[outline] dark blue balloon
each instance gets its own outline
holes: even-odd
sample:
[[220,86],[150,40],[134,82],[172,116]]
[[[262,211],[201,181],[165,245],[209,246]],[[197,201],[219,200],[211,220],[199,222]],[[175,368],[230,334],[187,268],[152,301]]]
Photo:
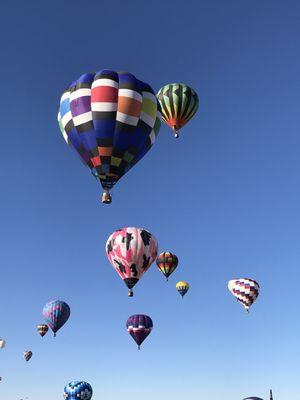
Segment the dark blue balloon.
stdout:
[[91,386],[89,383],[82,381],[73,381],[64,387],[64,398],[67,400],[90,400],[92,397],[93,391]]

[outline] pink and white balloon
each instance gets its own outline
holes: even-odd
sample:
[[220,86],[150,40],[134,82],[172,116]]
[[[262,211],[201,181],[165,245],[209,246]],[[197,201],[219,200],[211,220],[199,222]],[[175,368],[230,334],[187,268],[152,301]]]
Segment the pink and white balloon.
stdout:
[[113,267],[129,289],[128,296],[133,296],[132,289],[135,285],[156,259],[158,251],[158,246],[157,241],[153,235],[145,229],[133,227],[127,227],[118,230],[111,234],[107,241],[106,248],[107,257]]

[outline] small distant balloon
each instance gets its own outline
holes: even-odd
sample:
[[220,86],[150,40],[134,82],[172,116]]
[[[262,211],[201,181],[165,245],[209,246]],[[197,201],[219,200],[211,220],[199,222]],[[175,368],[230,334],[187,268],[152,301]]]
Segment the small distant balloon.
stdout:
[[67,385],[65,386],[64,391],[64,396],[63,394],[65,400],[89,400],[92,398],[93,392],[91,385],[89,383],[82,381],[72,381]]
[[38,333],[39,333],[41,337],[45,336],[49,329],[48,325],[44,324],[39,324],[37,327]]
[[6,341],[2,339],[0,339],[0,349],[3,349],[5,347],[6,343]]
[[257,298],[259,294],[260,287],[258,283],[254,280],[249,278],[240,278],[238,279],[233,279],[228,282],[228,288],[229,290],[237,300],[237,301],[241,303],[248,313],[251,306]]
[[158,269],[162,272],[168,282],[168,280],[169,276],[174,272],[178,265],[178,260],[177,256],[173,253],[169,252],[163,252],[157,257],[156,261]]
[[32,351],[25,351],[23,354],[24,358],[26,361],[27,362],[30,360],[33,354]]
[[179,138],[179,130],[194,116],[197,111],[199,105],[199,101],[197,93],[190,87],[185,84],[179,83],[174,83],[163,86],[159,91],[157,95],[158,100],[161,108],[161,112],[163,121],[173,129],[174,134],[175,138]]
[[138,346],[138,350],[140,347],[143,342],[151,332],[153,328],[153,324],[152,320],[149,316],[137,314],[138,315],[133,315],[129,317],[126,323],[127,330]]
[[54,336],[56,336],[56,332],[66,323],[69,318],[71,312],[70,309],[69,305],[63,301],[57,300],[56,301],[52,301],[48,303],[44,306],[43,312],[43,316],[48,326],[50,327],[54,334]]
[[189,284],[186,282],[184,281],[180,281],[176,284],[176,288],[178,292],[179,292],[182,297],[182,299],[187,292],[188,292],[189,288]]

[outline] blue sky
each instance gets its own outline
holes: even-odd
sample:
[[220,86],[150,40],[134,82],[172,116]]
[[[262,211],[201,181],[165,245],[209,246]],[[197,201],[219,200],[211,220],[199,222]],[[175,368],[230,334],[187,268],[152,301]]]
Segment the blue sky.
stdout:
[[[8,2],[2,3],[0,21],[2,58],[0,171],[1,177],[1,302],[0,337],[7,339],[7,347],[0,353],[1,399],[53,400],[62,398],[63,388],[71,379],[86,380],[94,387],[94,399],[118,400],[145,399],[238,400],[251,395],[267,398],[269,387],[274,389],[274,399],[299,398],[299,328],[298,291],[300,251],[299,127],[300,123],[299,37],[300,3],[295,1],[169,1],[80,1]],[[100,205],[100,188],[62,138],[56,120],[60,95],[67,85],[83,73],[104,68],[128,70],[157,90],[165,84],[177,81],[191,85],[199,93],[200,107],[197,116],[185,127],[179,140],[174,140],[169,127],[163,126],[156,144],[143,160],[115,186],[112,206]],[[107,237],[116,229],[125,226],[144,226],[157,237],[160,250],[174,251],[180,259],[180,265],[167,284],[154,265],[136,287],[134,299],[127,298],[127,290],[106,259],[105,244]],[[72,310],[71,318],[54,340],[50,334],[41,339],[35,331],[44,303],[57,298],[68,302]],[[233,277],[251,276],[260,282],[261,294],[248,316],[227,291],[227,281]],[[125,329],[127,316],[143,312],[153,317],[154,329],[139,353]],[[191,288],[183,301],[174,289],[177,280],[188,280]],[[33,350],[33,357],[27,365],[21,355],[27,349]]]

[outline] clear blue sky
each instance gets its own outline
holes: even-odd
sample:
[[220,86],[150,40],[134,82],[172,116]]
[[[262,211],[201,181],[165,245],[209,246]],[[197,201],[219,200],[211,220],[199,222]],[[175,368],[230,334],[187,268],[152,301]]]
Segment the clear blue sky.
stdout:
[[[1,4],[1,144],[0,148],[1,200],[1,297],[0,337],[7,339],[7,348],[0,353],[0,399],[61,400],[64,385],[74,379],[86,380],[94,387],[94,400],[132,400],[142,396],[143,400],[220,400],[239,400],[252,394],[266,399],[270,386],[274,391],[274,400],[299,399],[299,295],[298,291],[300,255],[300,156],[300,55],[299,51],[300,5],[298,1],[123,1],[6,1]],[[163,125],[156,144],[146,157],[123,178],[114,189],[112,206],[100,205],[100,187],[72,150],[65,145],[56,121],[60,95],[68,83],[85,72],[102,69],[128,70],[157,90],[165,84],[178,81],[191,85],[200,96],[200,111],[184,130],[180,139],[174,141],[170,129]],[[105,242],[111,232],[122,226],[144,226],[157,237],[161,250],[175,251],[181,263],[168,284],[153,265],[136,288],[134,299],[127,298],[127,290],[108,262],[105,253]],[[73,315],[54,341],[50,334],[42,340],[35,331],[44,303],[57,298],[70,303]],[[261,283],[261,295],[248,316],[226,289],[229,278],[251,276]],[[154,321],[154,330],[139,352],[125,329],[126,318],[133,313],[148,313]],[[190,281],[191,289],[182,302],[174,287],[180,279]],[[27,365],[21,353],[29,348],[35,354]]]

